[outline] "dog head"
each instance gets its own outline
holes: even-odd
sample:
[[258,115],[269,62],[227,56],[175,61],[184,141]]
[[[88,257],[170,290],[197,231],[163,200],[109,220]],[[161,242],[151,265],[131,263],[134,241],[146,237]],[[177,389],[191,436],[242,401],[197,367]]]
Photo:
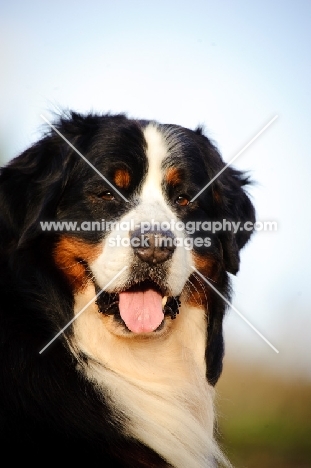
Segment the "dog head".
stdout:
[[[97,313],[101,314],[103,326],[113,335],[125,339],[153,339],[173,333],[184,310],[200,309],[206,328],[205,356],[207,380],[215,385],[221,371],[223,353],[222,322],[226,305],[221,296],[229,297],[228,273],[236,274],[239,269],[239,252],[249,239],[253,229],[243,229],[244,223],[255,221],[254,208],[244,189],[249,180],[244,174],[225,165],[216,148],[200,129],[194,131],[175,125],[160,124],[156,122],[129,119],[123,115],[80,115],[73,113],[57,122],[53,130],[3,169],[1,176],[1,231],[3,256],[13,264],[29,262],[28,252],[32,251],[32,260],[47,272],[57,270],[74,300],[91,286],[96,294]],[[238,229],[233,228],[233,223],[240,223]]]

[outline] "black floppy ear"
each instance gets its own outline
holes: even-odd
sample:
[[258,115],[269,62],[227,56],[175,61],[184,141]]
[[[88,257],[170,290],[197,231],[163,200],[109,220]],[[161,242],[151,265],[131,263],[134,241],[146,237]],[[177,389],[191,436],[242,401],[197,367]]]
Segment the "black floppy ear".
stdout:
[[226,305],[222,297],[230,298],[230,287],[227,272],[234,274],[238,273],[240,260],[239,252],[249,240],[253,230],[253,225],[255,221],[255,210],[249,198],[243,188],[249,183],[248,178],[238,171],[228,167],[218,178],[213,187],[213,198],[215,206],[215,217],[226,229],[218,233],[218,237],[222,248],[223,266],[223,270],[217,281],[218,289],[222,296],[211,290],[209,294],[209,318],[207,332],[206,361],[207,367],[207,380],[211,385],[215,385],[222,371],[222,363],[224,352],[224,348],[222,328],[223,317],[225,313]]
[[52,219],[54,215],[58,201],[66,184],[70,155],[72,151],[67,144],[58,135],[51,135],[45,137],[14,159],[6,166],[1,169],[0,176],[0,233],[2,247],[15,249],[24,245],[35,238],[39,233],[39,219]]
[[202,195],[202,203],[209,206],[212,220],[217,222],[224,228],[215,233],[214,243],[222,259],[219,263],[219,269],[215,288],[209,288],[208,295],[208,313],[207,336],[205,355],[207,380],[212,385],[216,384],[222,371],[222,364],[224,352],[223,331],[222,332],[223,319],[227,305],[223,297],[229,300],[231,291],[228,273],[236,274],[239,270],[240,258],[239,252],[249,240],[252,233],[255,220],[255,210],[245,190],[250,181],[245,174],[229,166],[225,168],[225,164],[216,147],[202,132],[200,126],[196,131],[198,146],[211,184]]
[[197,140],[204,163],[209,177],[213,185],[206,190],[212,189],[213,201],[213,216],[214,220],[220,222],[224,228],[216,234],[222,245],[224,266],[227,271],[233,274],[238,273],[240,260],[239,252],[249,240],[253,231],[253,226],[255,222],[255,209],[245,189],[251,182],[248,176],[242,172],[229,166],[225,168],[225,164],[221,157],[219,152],[214,144],[203,133],[203,129],[199,126],[195,132],[197,136]]
[[240,257],[239,252],[249,240],[254,229],[255,217],[255,209],[249,197],[245,191],[245,187],[251,183],[248,177],[243,173],[228,166],[219,177],[215,183],[213,189],[214,199],[216,210],[216,217],[222,224],[224,229],[219,234],[219,238],[222,244],[224,265],[227,271],[235,275],[239,270]]

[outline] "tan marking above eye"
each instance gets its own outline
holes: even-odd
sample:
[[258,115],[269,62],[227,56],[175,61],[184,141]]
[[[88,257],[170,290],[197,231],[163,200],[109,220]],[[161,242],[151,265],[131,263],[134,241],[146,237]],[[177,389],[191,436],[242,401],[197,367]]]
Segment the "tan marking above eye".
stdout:
[[182,178],[180,172],[177,168],[173,167],[171,167],[166,171],[165,178],[166,182],[171,185],[174,186],[175,186],[181,183],[182,182]]
[[130,173],[125,169],[117,169],[114,174],[114,184],[120,188],[128,188],[131,180]]

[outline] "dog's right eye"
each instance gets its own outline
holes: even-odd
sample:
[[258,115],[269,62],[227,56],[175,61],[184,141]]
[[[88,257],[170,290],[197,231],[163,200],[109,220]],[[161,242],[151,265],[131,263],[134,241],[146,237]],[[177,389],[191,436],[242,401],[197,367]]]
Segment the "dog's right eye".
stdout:
[[104,199],[102,200],[110,201],[115,200],[115,198],[114,194],[110,191],[105,191],[100,194],[100,198]]
[[175,201],[175,203],[179,205],[180,206],[185,207],[183,206],[188,206],[190,203],[189,197],[185,195],[180,195],[180,197],[179,195]]

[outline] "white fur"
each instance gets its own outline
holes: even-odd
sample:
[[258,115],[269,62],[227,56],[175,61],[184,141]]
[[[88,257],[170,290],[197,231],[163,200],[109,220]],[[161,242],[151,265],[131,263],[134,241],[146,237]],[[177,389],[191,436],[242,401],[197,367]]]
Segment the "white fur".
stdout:
[[144,136],[147,143],[147,150],[146,152],[149,166],[147,176],[142,189],[142,198],[147,200],[149,198],[160,200],[162,204],[165,203],[161,187],[161,183],[163,178],[163,174],[161,168],[161,164],[167,155],[167,147],[164,139],[162,135],[156,127],[156,126],[149,124],[144,131]]
[[[180,313],[175,320],[167,319],[163,330],[141,336],[124,332],[122,325],[118,326],[112,317],[101,315],[93,302],[74,322],[75,346],[89,357],[87,369],[81,364],[81,369],[104,393],[109,395],[112,405],[117,413],[121,411],[128,422],[124,428],[124,432],[149,446],[176,468],[211,468],[215,466],[215,459],[226,462],[213,438],[214,416],[213,400],[214,390],[206,381],[205,349],[206,345],[206,317],[203,309],[181,306]],[[136,226],[148,220],[163,221],[178,220],[162,194],[161,185],[163,177],[162,162],[168,155],[166,140],[156,126],[151,124],[145,129],[144,134],[147,143],[148,173],[142,187],[136,207],[123,216],[120,222],[129,222],[133,219]],[[134,259],[134,253],[130,246],[111,247],[111,241],[118,236],[128,242],[130,234],[129,230],[115,229],[103,240],[101,254],[89,265],[99,287],[112,291],[124,286],[130,273],[129,267],[116,280],[112,280],[124,266],[130,266]],[[191,273],[192,260],[190,251],[179,245],[173,255],[166,280],[172,295],[179,295]],[[76,296],[75,310],[76,315],[96,293],[92,284]],[[112,281],[110,286],[106,288],[107,283]],[[181,237],[186,234],[178,232]]]
[[[91,305],[77,319],[74,323],[76,345],[89,357],[89,367],[80,369],[93,381],[108,394],[117,413],[121,411],[128,418],[128,423],[124,428],[125,433],[135,437],[156,451],[173,466],[179,468],[213,468],[215,459],[226,462],[213,438],[214,412],[213,403],[214,389],[206,382],[204,357],[206,320],[201,308],[181,308],[179,317],[172,322],[170,332],[161,334],[156,337],[120,337],[113,334],[101,323],[105,319],[99,314],[95,305]],[[91,285],[88,291],[77,296],[75,308],[78,313],[94,294]]]

